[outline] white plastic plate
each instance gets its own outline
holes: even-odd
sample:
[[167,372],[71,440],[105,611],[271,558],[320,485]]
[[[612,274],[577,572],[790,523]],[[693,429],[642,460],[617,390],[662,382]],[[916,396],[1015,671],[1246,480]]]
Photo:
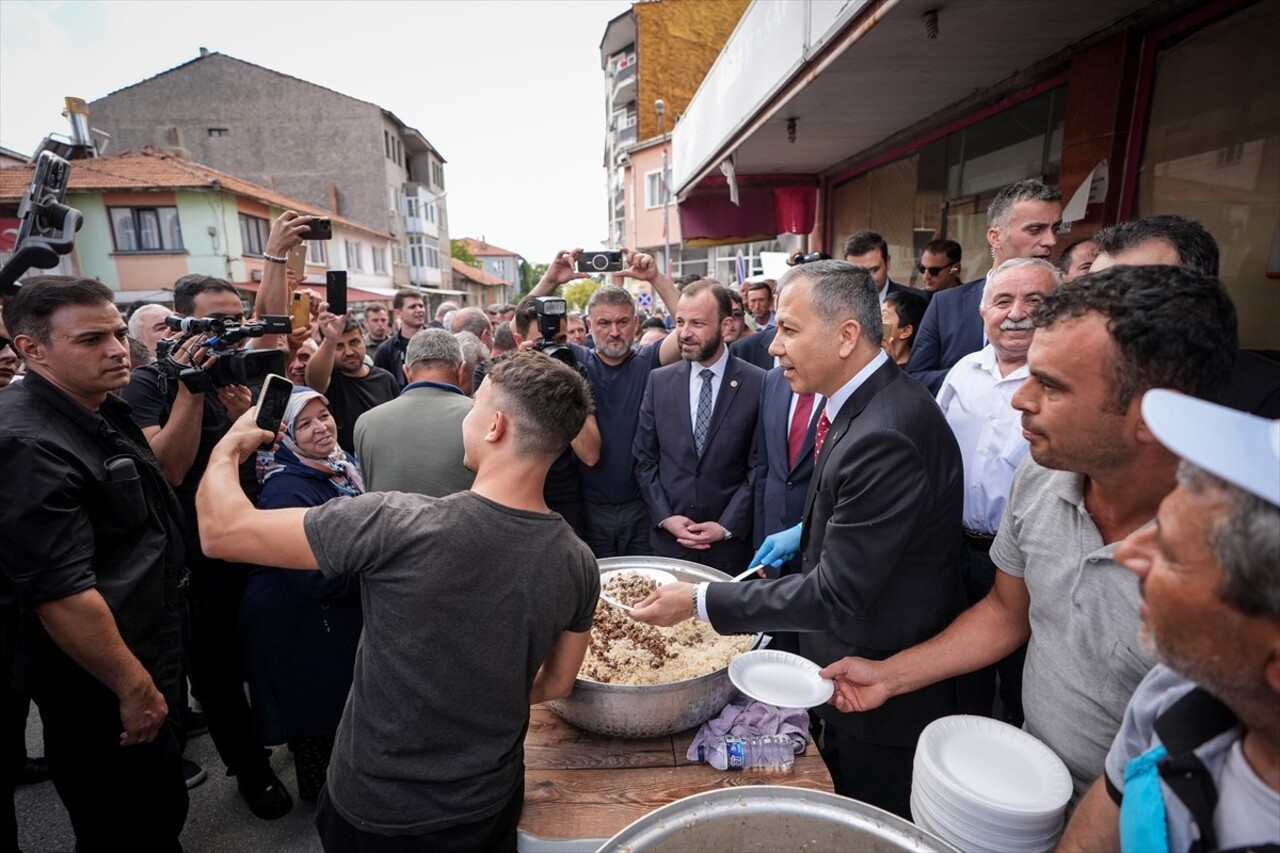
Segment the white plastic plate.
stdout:
[[735,658],[730,664],[728,672],[731,682],[743,693],[753,699],[782,708],[809,708],[823,704],[831,698],[834,692],[834,682],[819,677],[820,667],[805,658],[787,652],[765,649],[746,652]]

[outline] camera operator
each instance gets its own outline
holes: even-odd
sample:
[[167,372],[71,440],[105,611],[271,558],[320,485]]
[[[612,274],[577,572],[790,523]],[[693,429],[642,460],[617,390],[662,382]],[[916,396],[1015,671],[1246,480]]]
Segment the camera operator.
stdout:
[[[293,801],[271,769],[266,751],[252,731],[251,713],[243,688],[245,678],[237,615],[249,568],[207,559],[197,545],[195,493],[214,445],[252,404],[249,388],[232,385],[209,392],[194,392],[174,374],[174,366],[167,359],[136,369],[122,395],[133,407],[133,417],[152,449],[168,482],[173,485],[186,515],[190,584],[188,592],[190,636],[187,650],[193,693],[201,702],[215,747],[254,815],[266,820],[281,817],[291,809]],[[243,321],[243,309],[238,292],[226,280],[191,274],[175,282],[174,305],[178,314],[238,325]],[[284,215],[276,220],[267,243],[266,254],[284,258],[307,230],[309,218]],[[198,363],[206,353],[207,336],[198,334],[179,346],[171,355],[178,365]],[[269,277],[287,300],[284,265],[268,263],[264,275],[264,289]],[[256,478],[250,464],[241,474],[249,495],[256,491]],[[259,339],[259,348],[275,348],[277,335]],[[206,373],[216,365],[216,358],[203,361]]]
[[[637,329],[635,305],[631,295],[620,286],[604,285],[589,299],[587,310],[595,349],[569,344],[591,383],[600,433],[599,461],[593,466],[579,465],[585,508],[586,540],[597,557],[650,554],[648,536],[651,523],[635,477],[632,446],[649,371],[679,359],[679,345],[675,335],[666,335],[662,341],[632,349]],[[651,255],[622,249],[628,267],[615,275],[619,282],[627,278],[648,282],[673,314],[680,295],[673,281],[660,272]],[[549,296],[560,286],[588,276],[575,270],[581,248],[558,253],[531,296]]]
[[0,506],[0,565],[4,578],[5,655],[12,662],[15,687],[31,694],[41,712],[47,759],[58,792],[69,813],[79,850],[177,851],[188,806],[177,727],[180,668],[179,588],[183,562],[181,511],[127,405],[113,393],[130,381],[126,329],[107,287],[93,280],[42,276],[30,278],[4,305],[5,323],[30,371],[25,381],[0,393],[0,480],[12,488]]
[[[555,460],[548,471],[544,486],[544,500],[551,509],[562,516],[581,540],[586,540],[584,499],[579,464],[588,468],[599,462],[601,435],[594,413],[589,413],[582,428],[570,444]],[[537,349],[563,363],[577,367],[573,354],[566,348],[567,334],[564,322],[563,301],[559,301],[560,313],[548,314],[540,309],[540,297],[526,296],[517,306],[512,324],[518,348],[524,350]]]

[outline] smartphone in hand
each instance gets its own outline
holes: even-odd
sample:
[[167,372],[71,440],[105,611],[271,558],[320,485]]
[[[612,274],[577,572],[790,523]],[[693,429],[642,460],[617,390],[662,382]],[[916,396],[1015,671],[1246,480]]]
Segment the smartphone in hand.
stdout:
[[327,290],[326,299],[330,312],[336,315],[345,315],[348,309],[347,296],[347,272],[343,270],[331,270],[326,273],[326,286]]
[[263,384],[258,397],[255,422],[258,427],[272,433],[273,439],[262,446],[265,451],[271,449],[284,417],[290,397],[294,388],[293,384],[285,377],[275,374],[269,374]]
[[311,293],[306,291],[295,291],[292,298],[291,309],[291,324],[293,332],[300,332],[310,327],[311,321]]

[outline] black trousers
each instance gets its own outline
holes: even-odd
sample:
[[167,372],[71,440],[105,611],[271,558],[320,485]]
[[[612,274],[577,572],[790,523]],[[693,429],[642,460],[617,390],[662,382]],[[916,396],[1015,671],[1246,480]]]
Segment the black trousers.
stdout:
[[245,676],[238,615],[250,567],[200,557],[193,560],[188,595],[190,638],[188,656],[193,695],[200,701],[213,742],[222,761],[233,775],[263,773],[269,769],[269,755],[253,732],[251,709],[244,690]]
[[619,504],[587,502],[585,509],[586,542],[597,558],[652,555],[652,551],[649,540],[650,518],[648,510],[642,499]]
[[833,779],[835,793],[861,801],[893,813],[911,821],[910,796],[915,747],[901,747],[878,744],[856,738],[829,725],[823,725],[823,733],[819,746],[820,752]]
[[321,791],[316,820],[316,827],[325,853],[515,853],[517,846],[517,830],[523,806],[524,788],[523,777],[502,811],[489,818],[425,834],[389,836],[360,830],[345,819],[334,809],[329,799],[327,786]]
[[122,728],[117,698],[104,689],[99,694],[35,698],[43,722],[45,751],[56,790],[68,812],[76,838],[76,853],[181,853],[179,838],[188,812],[188,795],[183,775],[174,711],[152,743],[123,747],[119,743]]
[[11,674],[9,666],[0,658],[0,684],[2,688],[0,695],[0,850],[17,850],[17,828],[14,796],[18,778],[27,759],[26,744],[26,727],[31,700],[29,696],[10,688]]
[[[957,682],[961,695],[962,707],[969,713],[997,717],[1010,724],[1021,727],[1024,721],[1022,698],[1023,668],[1027,648],[1024,644],[1004,658],[992,665],[977,671]],[[987,547],[966,540],[962,554],[962,575],[968,605],[972,606],[986,596],[994,584],[996,568],[989,556]],[[997,677],[1001,707],[999,715],[995,713],[994,703],[997,687]]]

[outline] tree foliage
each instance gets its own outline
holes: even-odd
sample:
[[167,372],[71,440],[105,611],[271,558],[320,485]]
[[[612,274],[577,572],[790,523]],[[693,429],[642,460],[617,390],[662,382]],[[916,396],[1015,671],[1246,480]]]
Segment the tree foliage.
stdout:
[[451,239],[451,257],[473,267],[479,268],[480,264],[476,257],[470,252],[465,242],[460,239]]
[[543,263],[531,265],[522,258],[519,265],[520,279],[518,299],[524,297],[535,287],[548,268],[549,264]]
[[563,295],[567,302],[579,311],[585,310],[586,305],[591,297],[602,284],[598,279],[589,278],[571,282],[563,287]]

